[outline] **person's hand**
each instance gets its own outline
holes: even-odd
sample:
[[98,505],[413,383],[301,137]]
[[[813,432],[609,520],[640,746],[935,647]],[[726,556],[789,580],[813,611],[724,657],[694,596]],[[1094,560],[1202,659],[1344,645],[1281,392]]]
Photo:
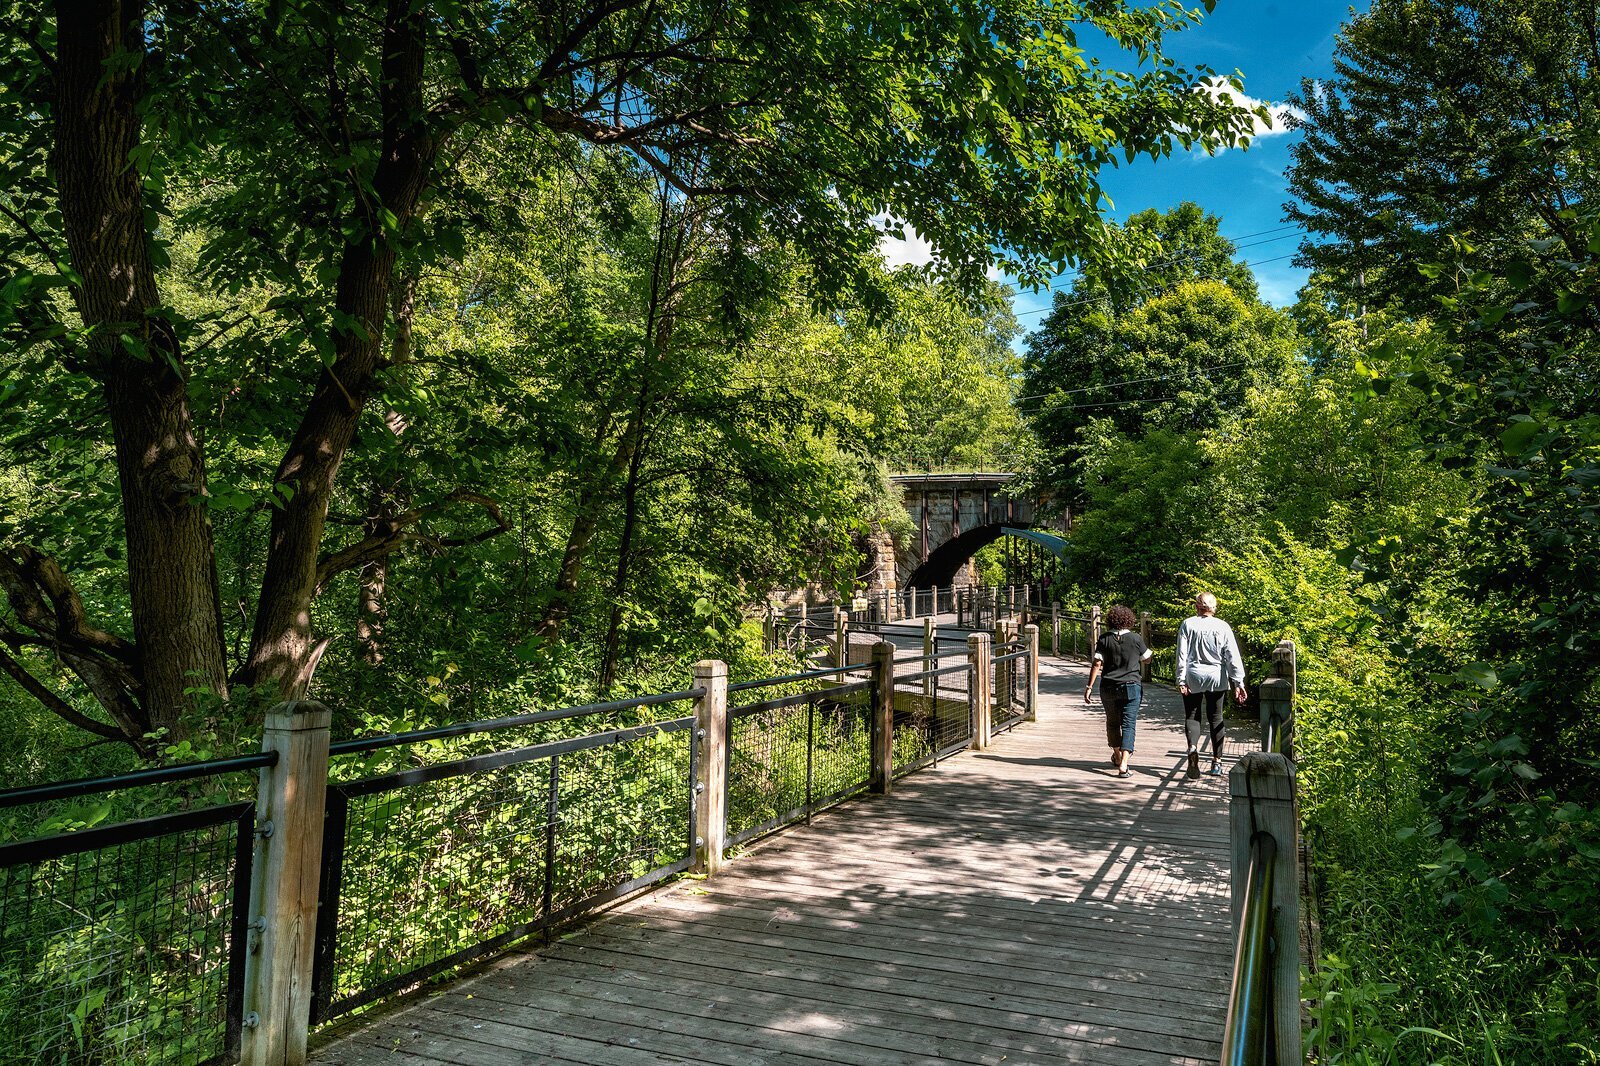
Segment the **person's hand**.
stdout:
[[1086,705],[1092,704],[1092,688],[1085,688],[1083,696],[1083,700]]
[[1180,683],[1179,688],[1180,694],[1186,696],[1190,694],[1189,688],[1185,683]]
[[1236,685],[1234,692],[1236,702],[1242,705],[1246,703],[1248,698],[1247,690],[1241,685]]

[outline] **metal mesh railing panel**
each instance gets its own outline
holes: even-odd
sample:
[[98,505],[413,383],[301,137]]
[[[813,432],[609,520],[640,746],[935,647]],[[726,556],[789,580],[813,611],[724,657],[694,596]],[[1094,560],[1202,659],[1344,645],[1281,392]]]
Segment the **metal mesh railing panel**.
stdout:
[[864,680],[775,697],[729,710],[726,833],[730,844],[749,839],[800,818],[868,786],[871,779],[871,714],[874,685]]
[[190,1063],[231,1060],[237,1053],[243,953],[232,949],[244,938],[243,892],[250,880],[251,804],[233,804],[0,847],[0,1064]]
[[317,1018],[335,1017],[517,940],[589,905],[688,866],[692,829],[692,719],[680,719],[345,784],[330,790],[328,834],[324,847],[324,913],[318,937]]
[[991,692],[992,696],[991,727],[994,733],[1009,729],[1024,719],[1026,712],[1026,686],[1029,666],[1026,649],[1017,642],[998,647],[991,673]]
[[1090,621],[1089,616],[1061,614],[1058,620],[1051,616],[1041,617],[1041,649],[1048,648],[1053,655],[1088,659],[1092,652],[1089,639]]
[[726,833],[730,841],[745,839],[768,826],[783,823],[805,809],[808,801],[810,730],[813,724],[811,702],[766,710],[729,719]]

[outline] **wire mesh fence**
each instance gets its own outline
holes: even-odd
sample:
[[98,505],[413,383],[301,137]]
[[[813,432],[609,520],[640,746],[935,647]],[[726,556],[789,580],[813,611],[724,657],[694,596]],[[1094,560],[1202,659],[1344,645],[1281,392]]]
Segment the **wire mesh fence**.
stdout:
[[862,790],[871,783],[871,718],[876,683],[870,679],[822,685],[733,707],[728,711],[726,832],[729,845],[745,841],[802,818]]
[[1049,648],[1051,655],[1088,659],[1093,652],[1090,645],[1091,619],[1087,613],[1061,613],[1057,616],[1046,616],[1041,623],[1041,646]]
[[595,905],[686,869],[692,856],[694,769],[693,717],[684,717],[401,771],[331,786],[322,864],[323,888],[318,922],[313,1017],[318,1022],[334,1018],[533,934]]
[[1026,702],[1029,653],[1022,641],[1013,641],[997,645],[991,673],[992,700],[991,729],[996,733],[1009,730],[1025,719],[1028,709]]
[[[968,677],[971,671],[964,651],[947,648],[930,658],[911,657],[916,664],[908,674],[897,669],[895,680],[893,724],[893,774],[899,777],[930,765],[968,746],[972,737],[971,705],[968,694]],[[930,665],[930,669],[917,669],[922,664]]]
[[184,1063],[233,1061],[240,1039],[254,804],[239,801],[0,846],[0,1064]]

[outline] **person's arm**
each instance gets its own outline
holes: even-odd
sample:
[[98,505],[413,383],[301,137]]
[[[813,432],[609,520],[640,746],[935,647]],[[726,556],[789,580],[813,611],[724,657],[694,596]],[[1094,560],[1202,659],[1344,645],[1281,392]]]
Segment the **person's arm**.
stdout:
[[1099,678],[1104,658],[1098,648],[1093,652],[1090,674],[1087,681],[1083,699],[1086,704],[1092,703],[1092,692],[1095,682]]
[[1228,660],[1227,664],[1228,676],[1232,682],[1236,701],[1241,704],[1246,703],[1248,694],[1244,686],[1245,672],[1241,652],[1231,626],[1224,623],[1226,637],[1225,652]]
[[1191,628],[1186,620],[1180,627],[1177,635],[1176,646],[1176,670],[1175,677],[1181,694],[1188,695],[1189,691],[1185,679],[1190,662],[1190,652]]

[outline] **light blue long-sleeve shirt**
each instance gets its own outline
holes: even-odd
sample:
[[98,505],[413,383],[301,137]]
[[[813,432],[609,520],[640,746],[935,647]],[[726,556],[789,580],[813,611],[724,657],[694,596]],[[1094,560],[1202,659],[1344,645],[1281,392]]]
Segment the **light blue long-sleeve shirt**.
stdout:
[[1245,671],[1237,642],[1230,625],[1216,616],[1196,616],[1186,619],[1180,626],[1177,637],[1176,678],[1192,692],[1227,691],[1230,687],[1244,685]]

